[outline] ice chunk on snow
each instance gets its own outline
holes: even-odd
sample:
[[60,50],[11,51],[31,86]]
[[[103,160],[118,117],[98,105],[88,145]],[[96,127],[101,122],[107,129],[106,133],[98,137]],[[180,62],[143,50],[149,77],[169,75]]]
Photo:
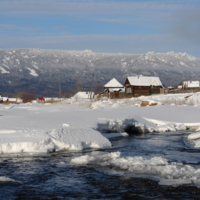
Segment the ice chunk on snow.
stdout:
[[192,184],[192,180],[190,179],[162,179],[159,181],[159,185],[163,185],[176,186],[186,184]]
[[0,182],[19,182],[15,180],[4,176],[0,176]]
[[82,150],[86,148],[104,148],[111,147],[111,144],[109,140],[101,135],[101,133],[92,129],[88,128],[81,128],[69,127],[63,126],[63,127],[57,130],[52,130],[52,132],[48,134],[52,139],[52,140],[57,147],[58,150],[63,149],[78,150]]
[[193,140],[194,146],[195,148],[199,148],[200,146],[200,139],[196,140]]
[[192,140],[192,142],[195,148],[199,148],[200,146],[200,132],[195,132],[197,133],[193,133],[189,135],[188,136],[188,140]]
[[131,157],[121,157],[121,152],[115,152],[113,153],[108,153],[100,155],[95,156],[91,156],[87,155],[78,157],[71,159],[70,164],[84,165],[91,164],[95,164],[103,166],[108,166],[115,169],[124,170],[131,173],[134,176],[143,175],[147,175],[151,177],[154,176],[158,177],[162,179],[160,183],[165,185],[173,183],[174,184],[188,184],[195,180],[200,180],[200,169],[196,169],[189,165],[185,165],[181,163],[177,163],[175,162],[171,163],[167,160],[161,157],[157,157],[147,158],[139,156]]
[[200,132],[195,132],[197,133],[193,133],[189,135],[188,134],[188,139],[191,139],[192,140],[200,138]]

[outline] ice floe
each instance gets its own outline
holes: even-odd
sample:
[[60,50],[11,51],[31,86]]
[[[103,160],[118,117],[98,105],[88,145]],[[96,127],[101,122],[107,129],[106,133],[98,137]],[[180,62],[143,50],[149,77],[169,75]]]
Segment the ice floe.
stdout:
[[175,185],[173,186],[184,184],[196,183],[200,182],[200,169],[196,169],[189,165],[185,165],[181,163],[174,162],[170,162],[166,159],[159,157],[145,158],[140,156],[130,157],[121,157],[121,152],[114,152],[112,153],[106,153],[101,155],[91,156],[87,155],[78,157],[71,159],[70,164],[77,165],[88,165],[93,164],[111,168],[122,170],[126,173],[130,173],[134,176],[138,177],[140,174],[142,178],[145,175],[151,177],[153,176],[159,178],[159,185]]

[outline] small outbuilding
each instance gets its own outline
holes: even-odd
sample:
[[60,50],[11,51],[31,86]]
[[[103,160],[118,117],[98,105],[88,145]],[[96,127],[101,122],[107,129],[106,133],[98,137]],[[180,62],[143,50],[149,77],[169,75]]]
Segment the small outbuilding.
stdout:
[[160,77],[150,77],[139,75],[137,76],[131,76],[126,78],[124,85],[125,89],[125,93],[126,97],[131,98],[131,97],[135,97],[143,95],[147,95],[158,94],[164,93],[163,86],[159,78]]
[[112,79],[108,82],[108,83],[104,85],[104,92],[103,90],[102,95],[107,97],[115,99],[119,98],[123,98],[124,97],[124,93],[125,91],[124,86],[120,83],[114,78]]

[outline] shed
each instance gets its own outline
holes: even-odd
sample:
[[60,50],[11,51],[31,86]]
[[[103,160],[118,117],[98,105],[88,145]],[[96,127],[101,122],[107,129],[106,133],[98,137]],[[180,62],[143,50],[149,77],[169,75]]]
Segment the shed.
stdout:
[[125,92],[124,86],[120,83],[114,78],[112,79],[108,82],[108,83],[104,85],[104,90],[102,94],[104,95],[102,96],[107,96],[107,97],[115,99],[118,98],[123,98],[124,96],[124,90]]
[[149,77],[140,75],[138,76],[133,76],[127,77],[125,83],[124,82],[126,97],[134,97],[144,95],[160,94],[163,87],[163,86],[159,78],[160,77]]

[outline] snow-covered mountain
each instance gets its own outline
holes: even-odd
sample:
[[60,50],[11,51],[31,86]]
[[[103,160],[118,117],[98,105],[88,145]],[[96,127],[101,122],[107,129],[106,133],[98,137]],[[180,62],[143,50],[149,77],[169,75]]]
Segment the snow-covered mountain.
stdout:
[[159,53],[151,52],[144,54],[121,54],[95,53],[89,50],[81,51],[53,50],[33,49],[15,49],[11,50],[0,50],[0,71],[1,95],[14,95],[20,91],[28,91],[41,96],[58,96],[60,86],[61,90],[67,92],[72,89],[73,91],[76,86],[82,84],[85,89],[90,88],[93,72],[94,74],[94,85],[105,84],[114,77],[123,84],[125,80],[126,76],[136,75],[140,74],[148,76],[158,76],[166,86],[172,85],[176,85],[183,80],[199,80],[200,66],[200,59],[184,53],[176,53],[172,52],[166,53]]

